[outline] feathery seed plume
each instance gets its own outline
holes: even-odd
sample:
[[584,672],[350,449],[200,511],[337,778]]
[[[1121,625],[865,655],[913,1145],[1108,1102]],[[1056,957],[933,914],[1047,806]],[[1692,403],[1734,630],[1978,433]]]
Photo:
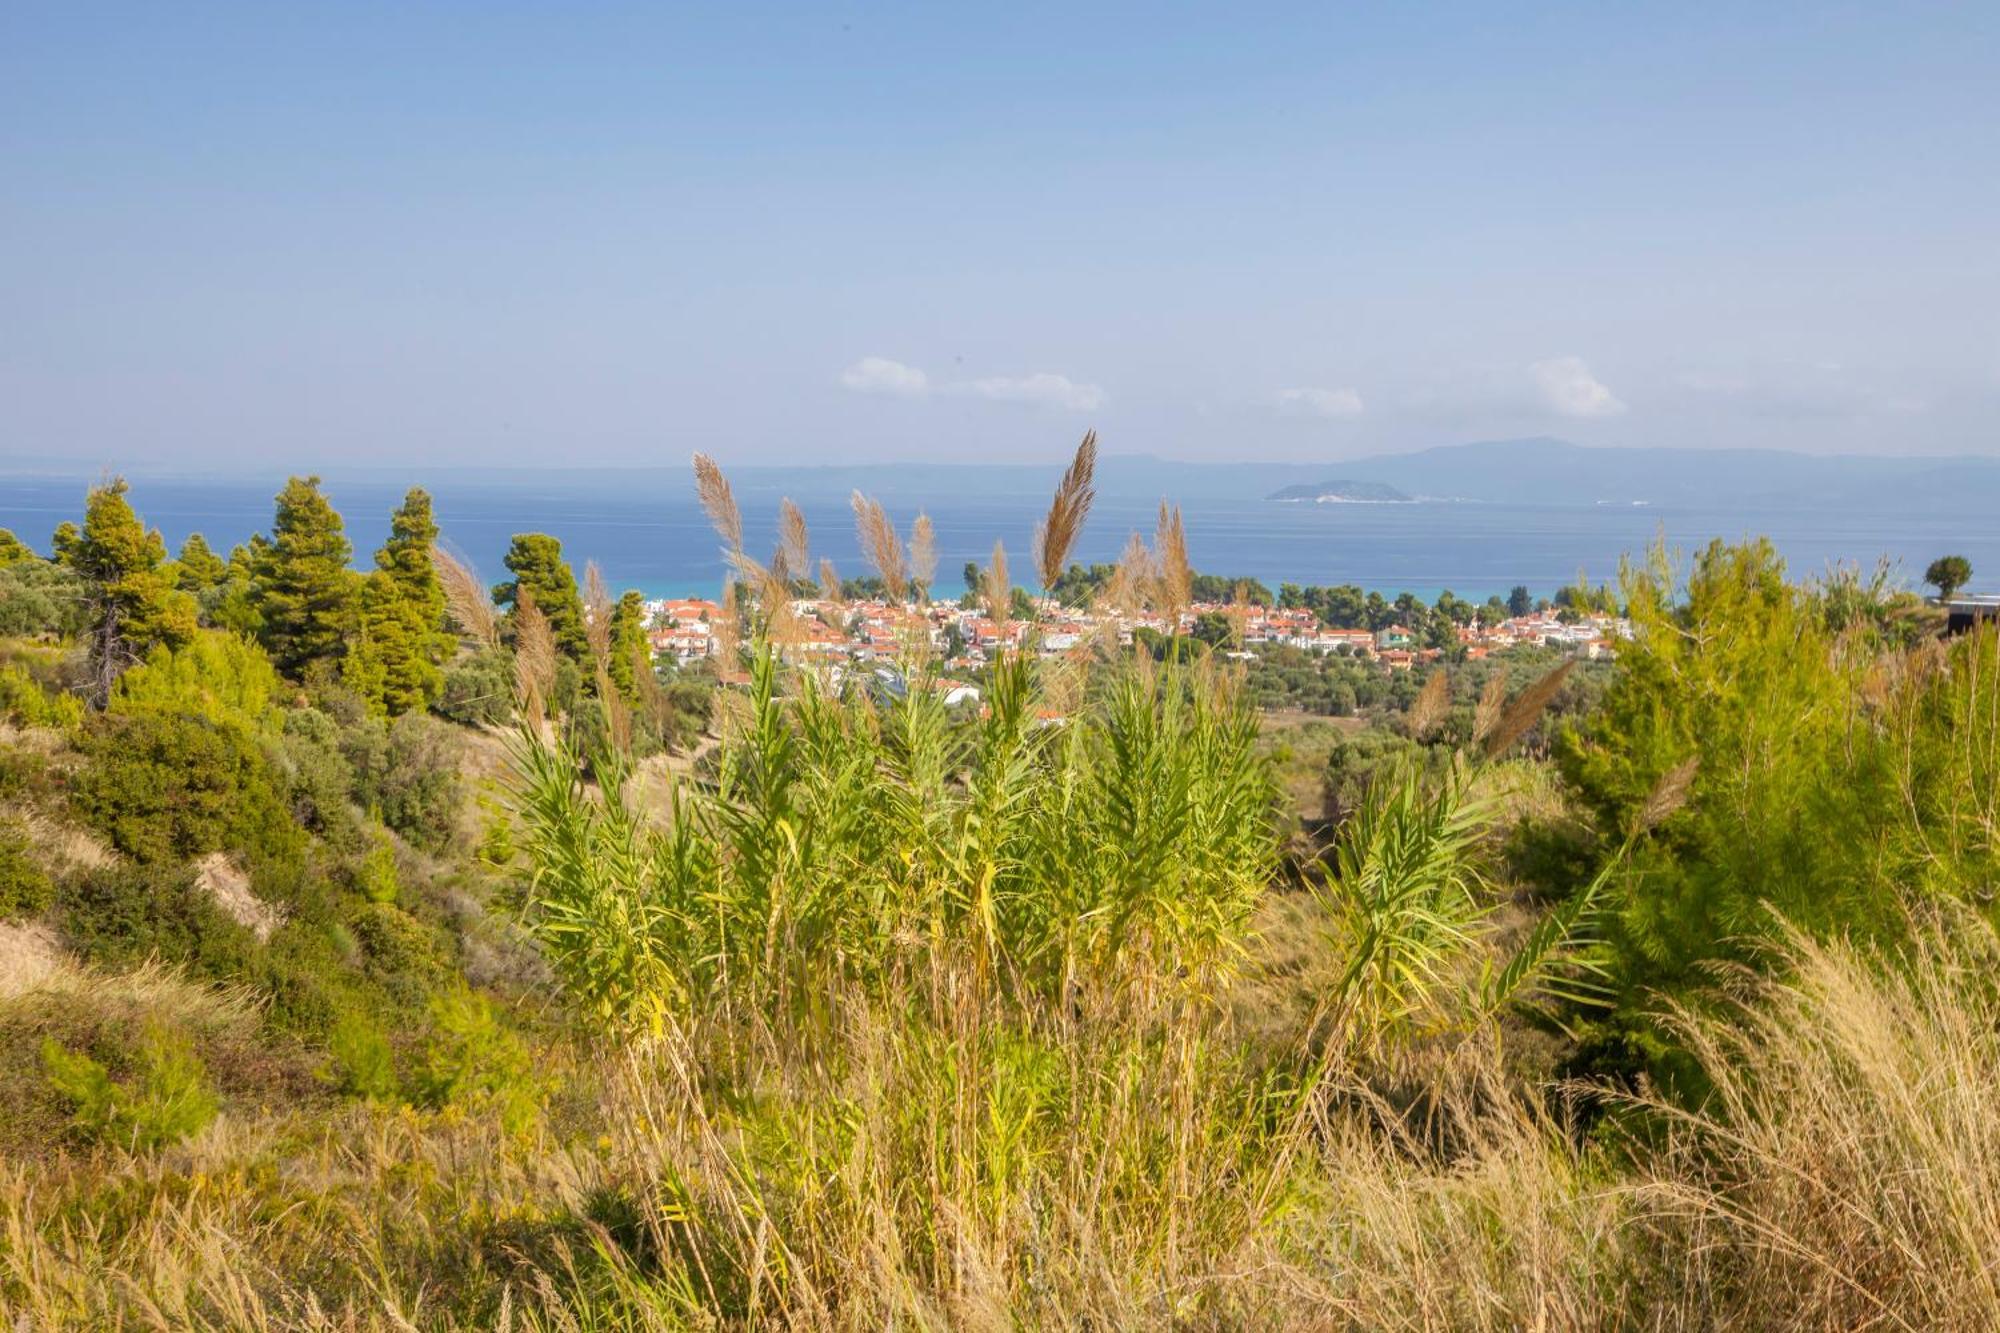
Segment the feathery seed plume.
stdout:
[[696,452],[693,457],[698,497],[711,522],[731,552],[740,552],[743,546],[743,532],[741,515],[729,484],[717,463],[705,453]]
[[1163,500],[1160,507],[1154,549],[1159,609],[1171,619],[1176,618],[1191,603],[1193,574],[1186,550],[1184,525],[1180,509]]
[[1004,625],[1009,616],[1012,598],[1012,587],[1003,543],[996,540],[989,566],[985,573],[982,591],[989,619],[993,621],[997,630]]
[[440,545],[432,545],[431,559],[443,591],[449,616],[462,633],[489,648],[496,647],[499,642],[498,619],[487,589],[470,565]]
[[1046,591],[1060,578],[1094,499],[1093,477],[1097,453],[1096,435],[1093,430],[1086,433],[1056,490],[1050,506],[1036,532],[1035,555],[1042,588]]
[[1488,736],[1485,749],[1489,755],[1496,756],[1504,752],[1531,729],[1560,688],[1575,664],[1574,658],[1564,661],[1525,688],[1517,695]]
[[788,497],[781,500],[779,529],[780,543],[772,568],[783,581],[807,577],[811,568],[807,526],[802,510]]
[[1506,683],[1504,674],[1496,669],[1488,678],[1475,708],[1473,738],[1474,744],[1483,744],[1499,721],[1505,701]]
[[612,604],[600,569],[595,560],[586,563],[584,597],[585,629],[587,642],[591,652],[601,669],[609,656]]
[[886,585],[892,601],[901,603],[907,584],[907,571],[902,544],[883,504],[855,490],[850,501],[856,516],[858,533],[862,550]]
[[823,599],[835,603],[842,601],[841,584],[835,565],[830,558],[822,557],[819,563],[819,574],[820,592]]
[[934,527],[927,513],[920,512],[913,523],[909,546],[911,577],[919,592],[927,599],[936,572],[937,556]]
[[1445,671],[1441,668],[1433,671],[1409,710],[1408,718],[1411,734],[1419,740],[1427,739],[1444,718],[1449,704],[1449,689]]
[[533,723],[538,724],[543,720],[554,682],[556,667],[556,651],[552,631],[546,616],[535,603],[532,592],[523,587],[518,593],[514,612],[516,684],[517,703],[521,713]]
[[1699,755],[1692,755],[1664,773],[1656,783],[1643,806],[1636,813],[1632,832],[1635,837],[1649,832],[1670,817],[1684,805],[1690,793],[1699,765]]

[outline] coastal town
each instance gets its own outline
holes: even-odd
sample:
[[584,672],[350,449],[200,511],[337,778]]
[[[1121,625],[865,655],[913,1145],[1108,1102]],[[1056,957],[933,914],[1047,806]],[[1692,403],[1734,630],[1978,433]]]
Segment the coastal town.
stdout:
[[[879,599],[837,602],[819,598],[798,598],[789,607],[797,625],[792,648],[806,660],[865,662],[895,659],[910,643],[927,643],[948,670],[975,670],[1003,654],[1027,648],[1046,656],[1062,655],[1094,640],[1130,645],[1138,634],[1210,636],[1225,651],[1248,658],[1274,646],[1369,660],[1396,672],[1448,658],[1475,660],[1517,645],[1534,645],[1592,660],[1610,659],[1632,630],[1624,617],[1547,608],[1493,621],[1468,616],[1466,623],[1450,622],[1445,643],[1435,631],[1420,632],[1401,622],[1374,628],[1326,626],[1310,608],[1196,601],[1172,620],[1158,611],[1123,613],[1063,605],[1053,597],[1025,601],[1033,616],[995,620],[986,606],[947,601],[897,604]],[[723,606],[705,598],[666,598],[647,602],[652,648],[657,658],[687,667],[721,655]]]

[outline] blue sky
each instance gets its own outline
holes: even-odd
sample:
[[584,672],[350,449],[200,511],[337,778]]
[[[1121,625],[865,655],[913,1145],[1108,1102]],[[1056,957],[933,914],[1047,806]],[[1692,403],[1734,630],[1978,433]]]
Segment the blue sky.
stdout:
[[1093,424],[1110,450],[1190,458],[1332,459],[1471,439],[1545,433],[1601,445],[1674,444],[1918,453],[2000,451],[2000,5],[1776,5],[1040,6],[96,5],[0,3],[0,455],[102,464],[673,463],[699,447],[736,461],[1058,458]]

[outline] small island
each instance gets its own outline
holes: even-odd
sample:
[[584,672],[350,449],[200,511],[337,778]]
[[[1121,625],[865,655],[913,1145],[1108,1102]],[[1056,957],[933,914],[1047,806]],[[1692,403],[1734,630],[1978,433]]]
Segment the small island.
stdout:
[[1412,497],[1385,483],[1353,480],[1333,480],[1320,483],[1304,483],[1285,486],[1265,498],[1272,501],[1330,503],[1417,503]]

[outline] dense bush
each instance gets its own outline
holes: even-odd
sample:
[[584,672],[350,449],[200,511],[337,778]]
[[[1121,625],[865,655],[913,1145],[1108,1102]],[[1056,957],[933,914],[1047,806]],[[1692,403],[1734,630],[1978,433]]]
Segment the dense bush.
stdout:
[[236,726],[186,715],[144,712],[135,714],[110,713],[94,719],[83,741],[88,762],[75,781],[74,794],[78,811],[125,853],[147,863],[183,860],[215,850],[245,851],[255,860],[293,861],[301,854],[303,839],[254,739]]
[[513,717],[514,666],[511,655],[503,649],[493,648],[467,654],[446,667],[442,693],[436,705],[437,712],[448,719],[469,726],[503,726]]
[[26,829],[17,819],[0,818],[0,921],[38,914],[53,901],[55,884],[31,853],[31,842]]
[[352,850],[360,845],[361,835],[354,809],[354,771],[341,745],[340,727],[330,716],[310,706],[286,711],[280,736],[271,750],[273,767],[283,785],[288,806],[297,822],[338,850]]
[[438,853],[450,846],[457,832],[465,793],[460,768],[460,741],[451,727],[429,716],[408,714],[387,725],[356,726],[345,731],[343,745],[354,772],[355,796],[360,804],[376,813],[384,824],[413,845]]
[[218,1104],[202,1063],[185,1035],[156,1024],[147,1027],[135,1055],[133,1076],[125,1082],[114,1081],[106,1067],[87,1054],[69,1050],[51,1039],[44,1042],[41,1056],[52,1088],[74,1105],[74,1126],[90,1140],[144,1152],[178,1141],[204,1128],[216,1116]]
[[0,567],[0,636],[11,636],[71,639],[81,634],[88,620],[86,581],[73,570],[51,562],[31,559]]
[[233,633],[206,629],[179,647],[163,645],[154,648],[143,662],[122,673],[108,705],[115,712],[181,714],[253,731],[275,724],[282,685],[267,656],[257,645]]

